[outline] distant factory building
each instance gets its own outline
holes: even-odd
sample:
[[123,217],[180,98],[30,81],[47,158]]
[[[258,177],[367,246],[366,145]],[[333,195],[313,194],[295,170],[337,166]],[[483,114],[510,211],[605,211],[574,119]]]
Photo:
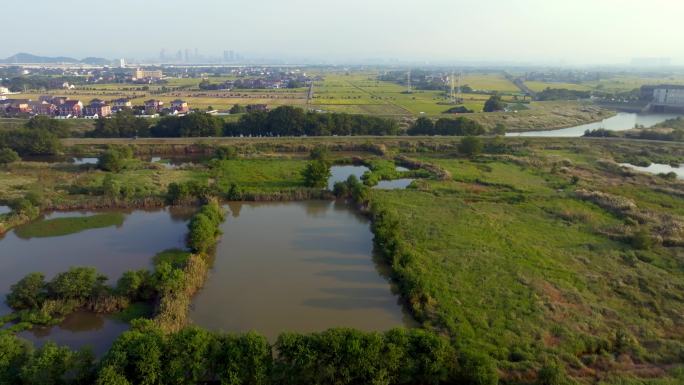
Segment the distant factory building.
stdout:
[[133,78],[138,79],[160,79],[164,76],[161,70],[145,70],[139,68],[135,70],[133,74]]
[[642,97],[651,94],[650,110],[658,112],[664,112],[668,110],[684,110],[684,85],[659,85],[655,86],[643,86],[641,90]]

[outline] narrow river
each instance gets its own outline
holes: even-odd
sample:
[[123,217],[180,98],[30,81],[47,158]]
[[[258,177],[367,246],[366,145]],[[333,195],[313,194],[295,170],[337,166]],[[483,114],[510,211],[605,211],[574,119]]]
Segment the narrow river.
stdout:
[[632,129],[638,126],[651,127],[666,120],[675,118],[681,115],[673,114],[648,114],[626,113],[621,112],[613,116],[602,121],[561,129],[538,131],[534,131],[507,133],[506,136],[546,137],[580,137],[588,130],[604,129],[614,131],[622,131]]

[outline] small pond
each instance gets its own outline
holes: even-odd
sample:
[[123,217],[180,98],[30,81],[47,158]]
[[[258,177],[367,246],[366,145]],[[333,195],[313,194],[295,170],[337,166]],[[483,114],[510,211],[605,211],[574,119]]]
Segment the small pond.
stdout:
[[385,180],[379,181],[377,185],[372,188],[376,189],[383,190],[388,190],[405,189],[416,179],[408,178],[401,178],[403,179]]
[[635,170],[652,174],[667,174],[673,172],[676,174],[678,179],[684,179],[684,168],[680,167],[673,167],[667,164],[662,164],[652,163],[647,167],[643,167],[634,165],[627,163],[622,163],[619,165]]
[[130,327],[127,322],[119,321],[112,318],[101,315],[85,312],[78,312],[69,314],[61,324],[51,327],[40,327],[18,333],[17,335],[32,342],[37,347],[43,346],[46,342],[51,341],[59,345],[66,345],[73,349],[79,349],[85,347],[91,348],[96,357],[102,357],[109,349],[116,338]]
[[369,170],[367,166],[360,166],[347,165],[343,166],[331,166],[331,176],[328,182],[328,189],[331,190],[333,189],[335,183],[339,182],[343,182],[347,180],[349,176],[354,175],[360,180],[362,175]]
[[195,324],[214,330],[233,332],[258,331],[273,341],[283,331],[309,332],[320,331],[333,327],[350,327],[366,330],[384,330],[411,323],[383,272],[387,268],[374,261],[372,236],[367,219],[348,208],[344,203],[315,202],[261,203],[230,203],[230,213],[222,226],[223,233],[207,283],[193,301],[190,317]]
[[73,164],[78,165],[85,165],[87,164],[94,165],[98,164],[98,158],[94,157],[85,157],[81,158],[73,158]]
[[31,272],[43,272],[48,280],[57,274],[75,266],[95,267],[99,272],[109,277],[112,285],[126,270],[149,268],[156,253],[171,248],[184,246],[184,239],[187,232],[186,223],[192,213],[185,209],[173,209],[147,211],[139,210],[127,212],[117,211],[123,216],[121,225],[87,229],[70,234],[54,236],[34,236],[35,231],[30,231],[30,225],[59,218],[88,217],[106,212],[57,212],[49,214],[27,226],[21,226],[7,233],[0,240],[0,316],[11,311],[3,300],[12,285]]

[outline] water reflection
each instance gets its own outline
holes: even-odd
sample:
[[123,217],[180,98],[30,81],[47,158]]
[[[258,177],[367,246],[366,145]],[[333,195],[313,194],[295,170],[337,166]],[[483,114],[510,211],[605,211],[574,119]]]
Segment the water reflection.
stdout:
[[195,324],[215,330],[238,332],[256,330],[273,340],[283,331],[312,332],[334,327],[351,327],[367,330],[382,330],[410,323],[398,302],[398,298],[372,258],[372,236],[367,219],[350,210],[344,204],[325,202],[291,202],[287,203],[233,203],[229,205],[231,212],[239,211],[239,216],[229,217],[222,226],[223,234],[207,284],[193,302],[191,318]]
[[5,205],[0,205],[0,215],[5,214],[7,214],[11,212],[12,211],[11,208]]
[[103,356],[111,346],[113,342],[120,334],[129,329],[129,324],[125,322],[119,321],[102,315],[85,312],[75,312],[66,317],[64,321],[60,324],[52,327],[37,327],[30,330],[18,333],[19,336],[32,342],[37,347],[42,346],[49,341],[51,341],[59,345],[66,345],[73,349],[80,349],[85,347],[89,347],[97,357]]

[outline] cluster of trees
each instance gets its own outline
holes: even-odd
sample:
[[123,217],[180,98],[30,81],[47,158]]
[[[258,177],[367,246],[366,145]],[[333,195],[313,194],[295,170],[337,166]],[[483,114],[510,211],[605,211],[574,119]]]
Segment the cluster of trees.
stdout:
[[45,116],[37,116],[30,119],[23,128],[10,130],[0,131],[0,148],[8,148],[14,151],[20,155],[53,155],[59,153],[62,147],[59,138],[67,137],[69,134],[69,130],[65,123]]
[[333,189],[333,194],[340,199],[349,199],[357,205],[364,205],[368,202],[369,196],[369,187],[364,184],[354,175],[350,175],[345,181],[335,183]]
[[586,99],[591,96],[591,91],[585,91],[565,89],[557,89],[547,88],[542,91],[536,94],[535,98],[541,101],[564,100],[569,100]]
[[102,138],[122,138],[145,137],[150,135],[150,125],[148,120],[144,118],[136,117],[132,110],[125,109],[115,114],[110,118],[101,117],[96,121],[94,130],[86,134],[91,137]]
[[224,136],[316,136],[337,135],[341,136],[352,135],[395,135],[399,133],[399,126],[395,120],[377,117],[361,115],[352,115],[336,113],[328,113],[324,114],[312,112],[305,112],[300,108],[288,106],[282,106],[269,111],[254,111],[241,116],[238,122],[227,122],[224,128]]
[[155,137],[206,137],[221,136],[223,132],[223,127],[224,123],[222,119],[205,113],[197,112],[178,117],[172,116],[166,116],[162,118],[154,125],[150,129],[150,136]]
[[506,103],[502,100],[500,95],[492,95],[485,103],[483,109],[484,112],[492,112],[503,111],[506,107]]
[[[486,132],[485,128],[477,122],[464,117],[459,117],[455,119],[441,118],[434,122],[430,119],[426,117],[420,117],[413,123],[407,131],[408,135],[416,136],[423,135],[440,135],[451,136],[484,135]],[[500,134],[498,131],[506,132],[504,126],[497,126],[493,133]]]
[[194,215],[188,225],[189,231],[187,241],[188,247],[195,252],[204,253],[215,245],[217,237],[220,233],[220,225],[224,218],[224,212],[216,201],[212,201],[202,207],[198,213]]
[[485,385],[497,384],[496,373],[491,373],[487,362],[476,359],[471,355],[458,354],[445,338],[421,329],[395,329],[382,333],[368,332],[346,329],[332,329],[325,332],[305,335],[293,333],[282,334],[272,346],[263,336],[253,333],[237,335],[211,332],[195,327],[185,328],[176,333],[166,334],[148,320],[137,320],[132,323],[132,329],[123,333],[99,363],[94,363],[92,355],[84,351],[74,352],[50,343],[35,351],[24,342],[9,334],[0,334],[0,350],[4,353],[0,362],[0,383],[49,384],[87,384],[110,385],[145,384],[149,385],[215,383],[264,385],[273,384],[349,385],[356,384],[435,384],[455,383]]
[[112,146],[104,151],[98,158],[98,168],[105,171],[118,172],[124,168],[128,160],[132,159],[133,153],[132,149],[128,146]]
[[85,305],[87,301],[92,301],[108,292],[108,288],[104,284],[107,278],[97,273],[96,269],[83,267],[74,267],[67,271],[59,274],[50,281],[46,283],[44,273],[30,273],[12,286],[10,292],[6,298],[7,304],[17,312],[20,320],[36,324],[48,324],[73,311],[77,308]]

